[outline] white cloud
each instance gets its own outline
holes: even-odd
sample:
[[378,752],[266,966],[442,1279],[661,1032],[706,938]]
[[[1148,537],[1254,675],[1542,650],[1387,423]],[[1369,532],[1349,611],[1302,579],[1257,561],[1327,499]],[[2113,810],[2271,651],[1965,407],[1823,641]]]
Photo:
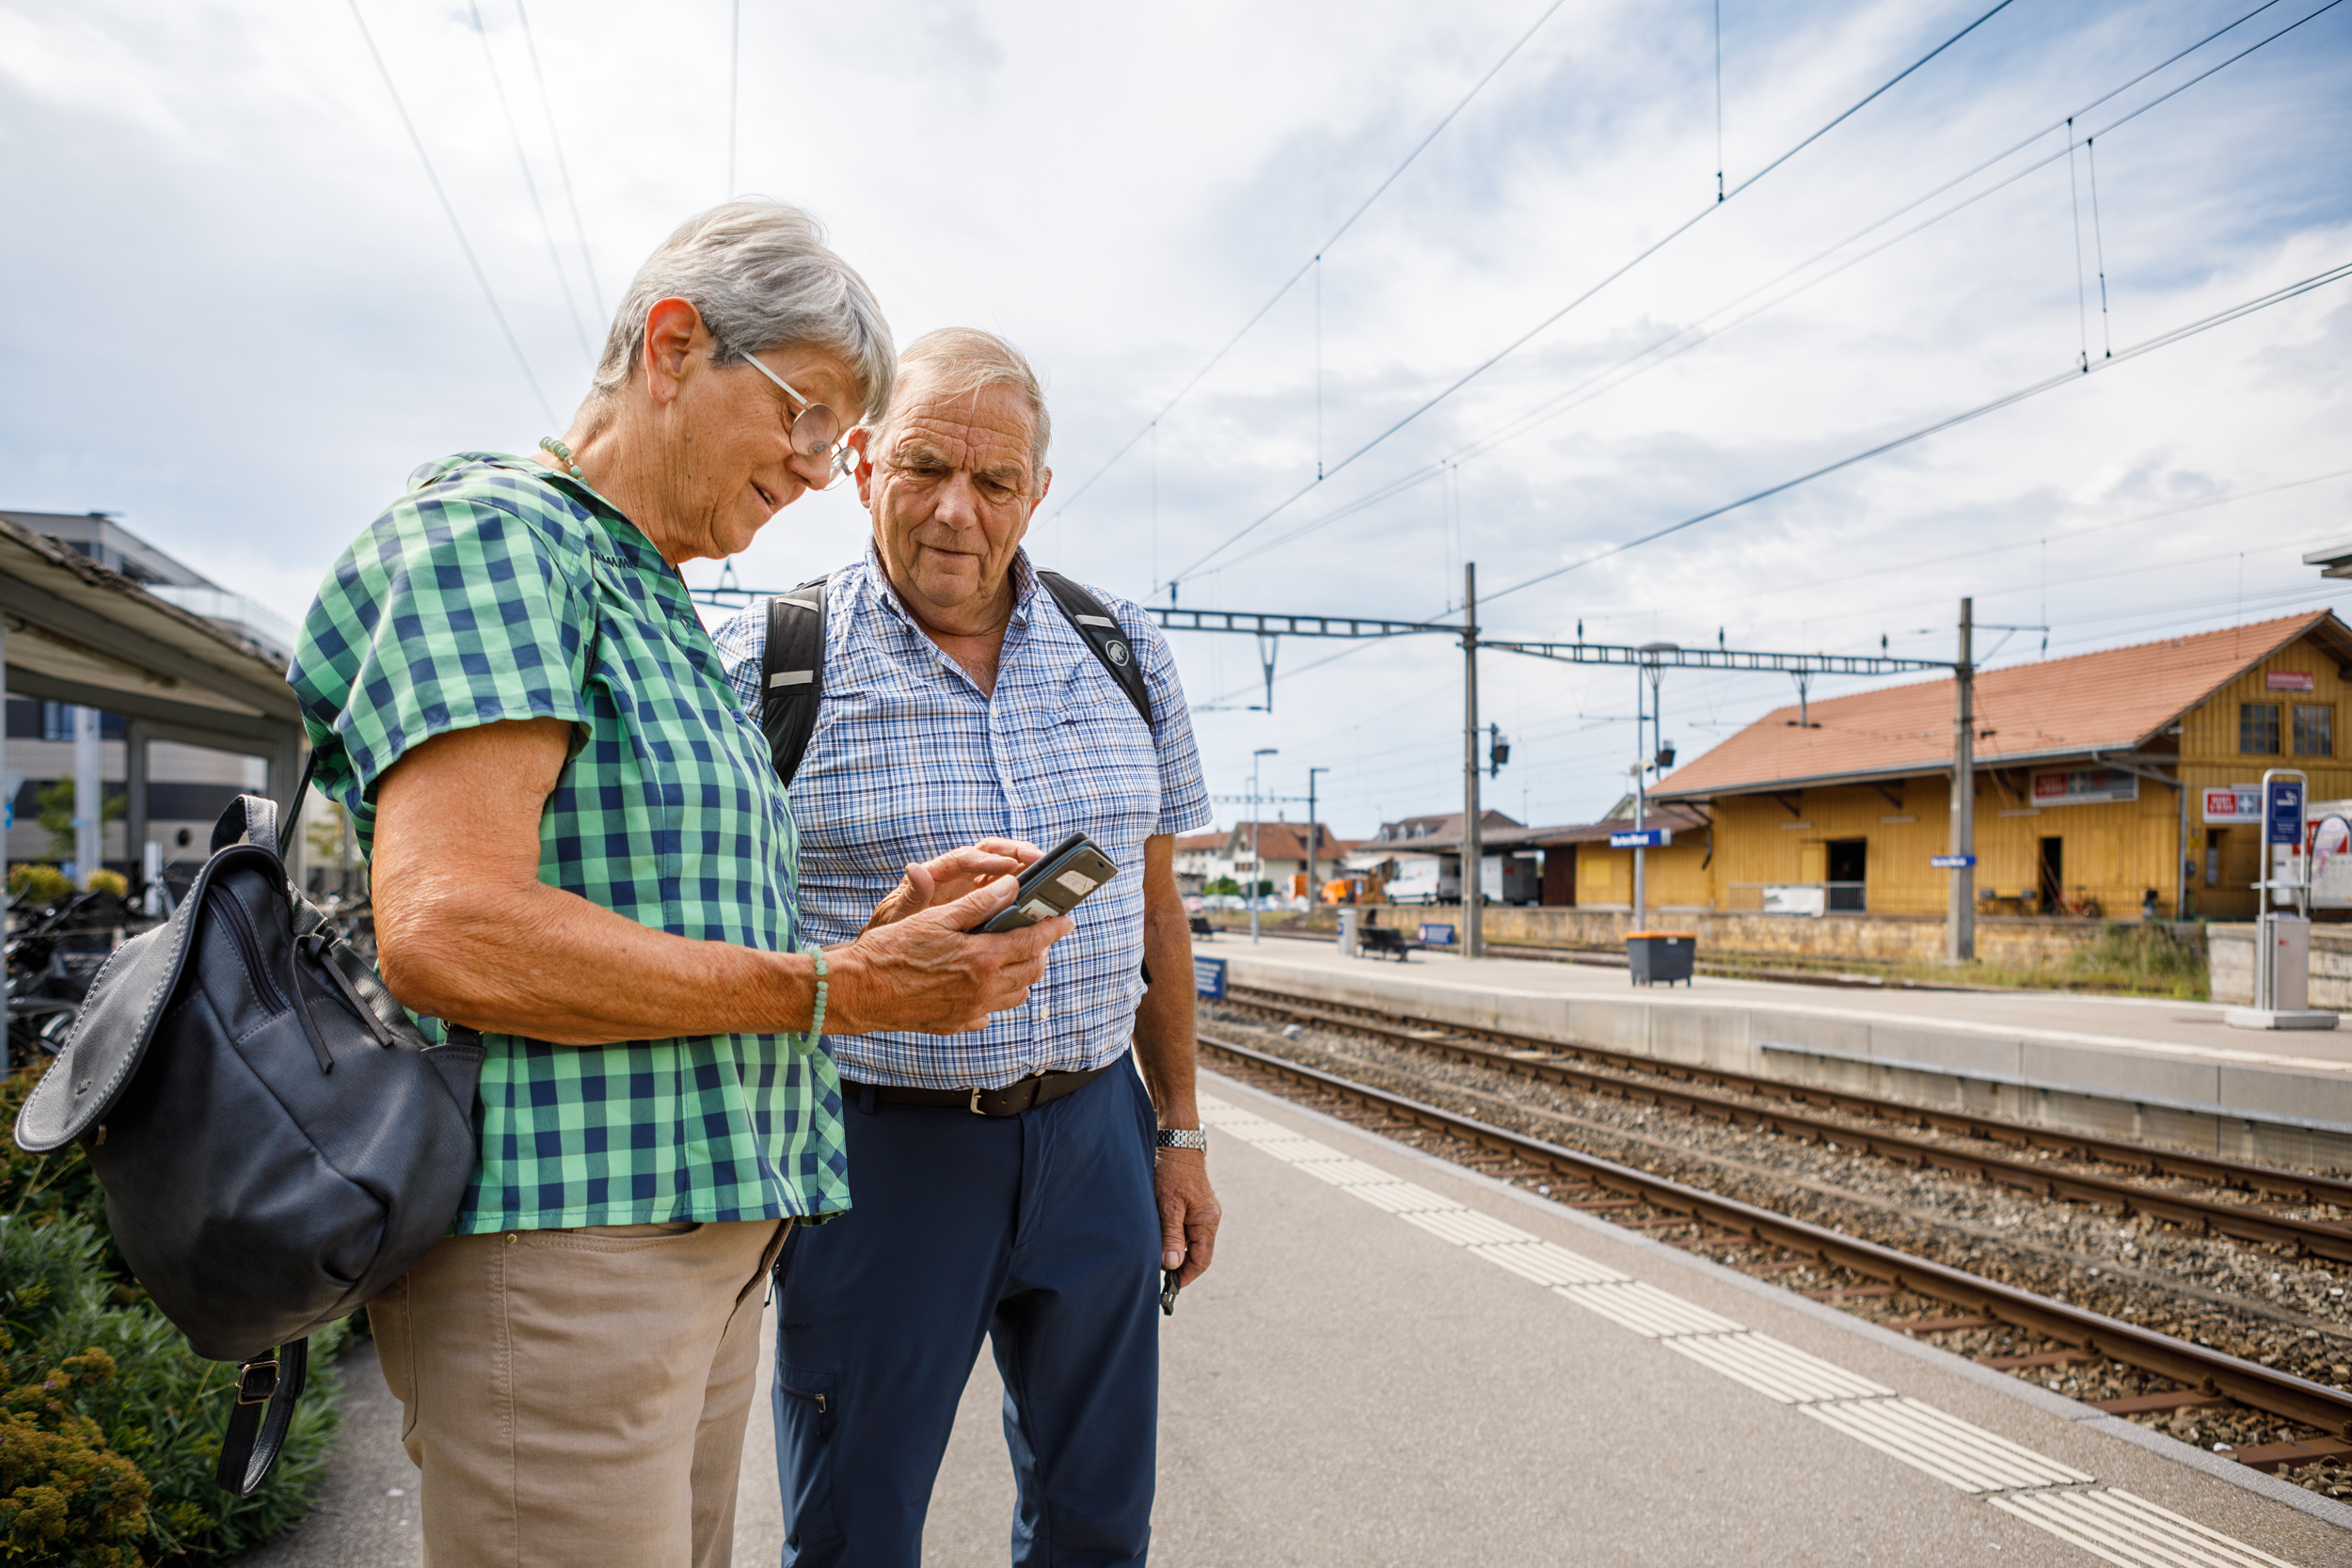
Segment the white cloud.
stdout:
[[[499,335],[343,5],[0,3],[0,269],[15,307],[0,348],[0,505],[121,511],[135,530],[289,612],[415,463],[457,448],[527,449],[548,423]],[[808,204],[876,286],[902,336],[952,321],[1003,330],[1041,361],[1056,402],[1057,495],[1069,497],[1335,227],[1543,8],[1534,0],[1077,8],[939,1],[894,8],[744,9],[737,185]],[[2343,377],[2352,309],[2325,292],[1493,605],[1491,623],[1511,634],[1765,644],[1943,652],[1959,594],[1999,622],[2052,621],[2053,652],[2328,597],[2295,555],[2344,518],[2352,481],[2314,484],[2094,533],[2088,527],[2351,466]],[[1185,584],[1186,604],[1427,616],[1455,597],[1466,555],[1491,592],[2064,368],[2078,347],[2074,214],[2090,191],[2061,161],[1851,269],[1427,482]],[[1323,262],[1320,455],[1335,462],[1712,199],[1716,162],[1709,12],[1571,0]],[[2137,3],[2088,11],[2013,7],[1251,537],[1252,549],[1459,450],[2090,99],[2237,13],[2229,5]],[[2352,257],[2344,17],[2331,13],[2098,143],[2099,226],[2118,346]],[[586,358],[564,291],[590,294],[513,0],[413,8],[359,4],[537,378],[561,416],[584,384]],[[725,194],[728,6],[537,0],[530,12],[603,302],[675,221]],[[1314,289],[1303,284],[1074,508],[1050,501],[1034,543],[1044,559],[1136,595],[1311,479],[1317,455]],[[1444,805],[1459,792],[1459,654],[1433,640],[1365,650],[1278,684],[1276,712],[1202,715],[1214,788],[1235,792],[1259,744],[1293,772],[1317,763],[1343,829]],[[1724,42],[1724,148],[1734,185],[1982,8],[1880,3],[1729,9]],[[1486,702],[1519,744],[1491,799],[1551,820],[1585,817],[1614,797],[1629,744],[1626,673],[1487,658]],[[798,504],[737,565],[747,581],[794,582],[855,552],[864,520],[844,493]],[[1775,678],[1675,676],[1666,703],[1685,752],[1789,694]],[[1246,640],[1179,641],[1196,702],[1260,700]],[[2090,114],[2095,129],[2311,6],[2303,0]],[[487,40],[557,242],[552,262],[483,57]],[[1335,647],[1285,641],[1279,668],[1296,673]]]

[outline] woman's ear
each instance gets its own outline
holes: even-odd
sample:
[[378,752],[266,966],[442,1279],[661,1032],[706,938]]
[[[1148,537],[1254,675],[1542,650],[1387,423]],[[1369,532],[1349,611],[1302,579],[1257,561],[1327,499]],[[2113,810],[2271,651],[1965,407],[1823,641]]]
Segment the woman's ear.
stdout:
[[872,434],[866,426],[859,426],[849,433],[843,441],[852,456],[848,467],[856,483],[862,504],[871,505],[871,483],[874,471],[870,448]]
[[649,391],[657,404],[673,403],[679,394],[687,366],[698,348],[707,350],[711,340],[694,305],[680,297],[669,297],[657,301],[648,309],[643,348],[644,363]]

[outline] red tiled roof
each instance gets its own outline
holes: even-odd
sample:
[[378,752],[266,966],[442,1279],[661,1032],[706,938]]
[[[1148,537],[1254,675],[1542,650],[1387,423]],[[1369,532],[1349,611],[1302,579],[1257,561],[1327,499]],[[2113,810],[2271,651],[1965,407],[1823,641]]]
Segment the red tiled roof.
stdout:
[[[2336,644],[2339,657],[2352,663],[2352,632],[2325,610],[2162,641],[1981,672],[1976,679],[1977,760],[1983,765],[2134,749],[2154,737],[2211,693],[2297,638],[2317,634]],[[1807,728],[1797,728],[1794,705],[1775,709],[1661,782],[1652,798],[1692,798],[1847,778],[1899,775],[1947,768],[1951,755],[1955,704],[1952,680],[1946,678],[1811,702]]]

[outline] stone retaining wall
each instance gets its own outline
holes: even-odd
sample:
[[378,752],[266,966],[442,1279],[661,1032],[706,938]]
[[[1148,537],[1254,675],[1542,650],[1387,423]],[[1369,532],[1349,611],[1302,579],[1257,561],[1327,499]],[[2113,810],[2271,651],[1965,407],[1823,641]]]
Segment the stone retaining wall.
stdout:
[[[2310,966],[2309,1001],[2312,1008],[2352,1013],[2352,927],[2337,924],[2313,926]],[[2216,924],[2207,927],[2212,1001],[2250,1006],[2253,1000],[2254,924]]]
[[[1653,911],[1647,925],[1652,929],[1694,931],[1702,952],[1764,958],[1843,958],[1882,963],[1938,963],[1945,958],[1946,929],[1941,917],[1851,915],[1812,917],[1667,909]],[[1490,943],[1593,950],[1620,949],[1632,927],[1630,911],[1575,908],[1489,906],[1484,911],[1485,934]],[[2093,919],[1979,917],[1977,924],[1977,955],[1982,962],[2022,968],[2061,962],[2097,941],[2104,923]],[[1381,923],[1410,931],[1424,921],[1460,926],[1464,914],[1459,905],[1378,906]],[[1336,916],[1321,909],[1306,924],[1312,929],[1333,929]]]

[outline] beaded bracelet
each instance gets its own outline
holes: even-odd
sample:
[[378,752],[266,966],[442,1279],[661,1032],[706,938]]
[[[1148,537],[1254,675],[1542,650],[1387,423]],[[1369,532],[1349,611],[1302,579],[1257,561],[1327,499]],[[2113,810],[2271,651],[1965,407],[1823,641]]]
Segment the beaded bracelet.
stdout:
[[813,1017],[808,1032],[812,1038],[821,1036],[828,1000],[828,967],[825,954],[821,947],[811,945],[803,949],[814,961],[816,983]]

